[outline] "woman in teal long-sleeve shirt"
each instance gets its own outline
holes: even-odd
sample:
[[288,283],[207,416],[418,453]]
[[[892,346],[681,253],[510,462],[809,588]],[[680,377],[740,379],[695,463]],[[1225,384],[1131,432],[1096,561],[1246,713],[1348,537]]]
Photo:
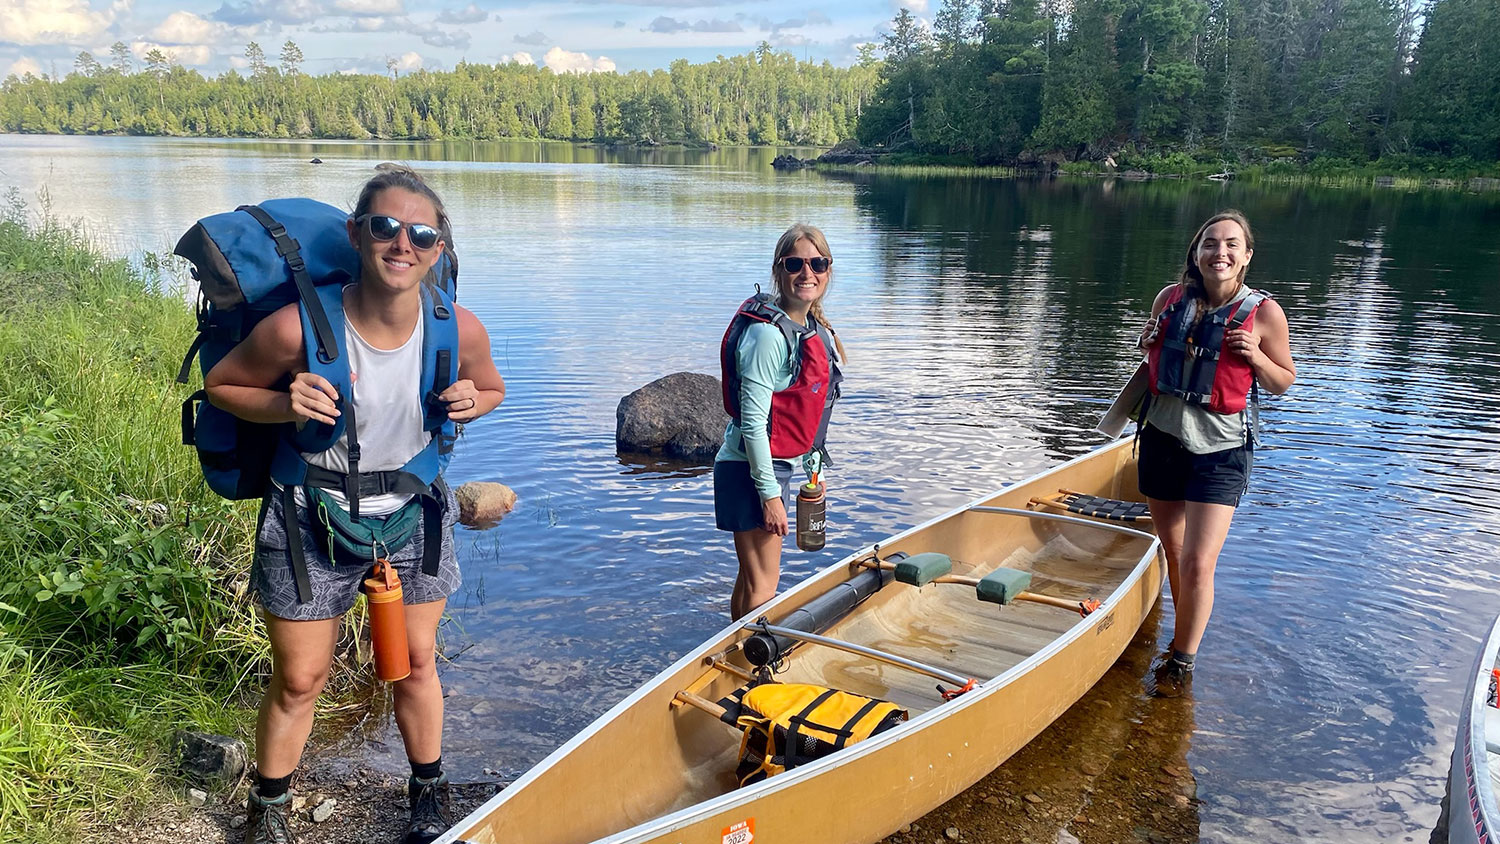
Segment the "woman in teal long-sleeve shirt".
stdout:
[[842,348],[823,315],[821,304],[830,283],[833,260],[824,235],[815,227],[799,224],[788,229],[778,241],[772,268],[774,298],[762,307],[763,320],[747,320],[734,348],[724,350],[725,385],[739,411],[727,427],[723,444],[715,459],[714,479],[716,523],[720,529],[733,532],[739,570],[731,601],[731,616],[738,619],[771,599],[777,591],[782,542],[789,531],[791,460],[799,459],[810,477],[821,469],[821,438],[836,391]]

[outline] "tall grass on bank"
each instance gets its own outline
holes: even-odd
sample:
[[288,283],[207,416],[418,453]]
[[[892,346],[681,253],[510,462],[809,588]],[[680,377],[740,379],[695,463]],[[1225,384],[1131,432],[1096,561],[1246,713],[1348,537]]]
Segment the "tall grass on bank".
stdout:
[[25,210],[13,197],[0,222],[0,543],[0,840],[75,841],[89,827],[128,815],[166,782],[163,749],[170,732],[181,727],[241,732],[247,720],[242,688],[248,675],[265,670],[267,651],[244,593],[254,508],[219,500],[202,484],[192,450],[180,445],[179,406],[185,390],[172,380],[195,327],[189,309],[161,283],[148,259],[143,273],[102,257],[75,231],[47,222],[28,227]]

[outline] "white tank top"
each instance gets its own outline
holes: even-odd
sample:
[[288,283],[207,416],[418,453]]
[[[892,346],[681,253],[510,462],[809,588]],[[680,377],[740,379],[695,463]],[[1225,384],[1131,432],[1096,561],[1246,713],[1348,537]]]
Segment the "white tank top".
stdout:
[[[423,319],[419,317],[411,335],[398,349],[384,350],[372,346],[359,335],[351,322],[346,319],[345,340],[351,371],[358,375],[353,391],[358,440],[361,450],[360,473],[397,469],[425,448],[431,437],[423,428],[423,408],[421,386],[423,339]],[[347,430],[332,447],[322,452],[302,454],[307,463],[344,474],[348,470]],[[403,493],[390,493],[360,498],[360,514],[383,515],[396,511],[413,496]],[[323,489],[327,496],[347,510],[348,500],[341,490]]]

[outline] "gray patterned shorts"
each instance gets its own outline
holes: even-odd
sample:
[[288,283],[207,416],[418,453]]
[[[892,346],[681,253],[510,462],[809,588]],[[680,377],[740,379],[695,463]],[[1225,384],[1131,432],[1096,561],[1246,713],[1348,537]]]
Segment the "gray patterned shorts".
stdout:
[[[282,497],[278,490],[271,495],[257,539],[250,577],[256,597],[266,612],[278,618],[301,621],[340,617],[352,607],[371,565],[334,565],[323,550],[328,538],[326,527],[314,525],[305,506],[299,501],[296,515],[309,573],[312,597],[307,603],[299,603],[288,543],[287,526]],[[404,604],[420,604],[447,598],[459,589],[462,577],[456,560],[453,533],[459,507],[446,484],[439,569],[435,577],[422,573],[423,531],[420,527],[411,542],[390,557],[400,576]],[[323,532],[321,543],[315,530]]]

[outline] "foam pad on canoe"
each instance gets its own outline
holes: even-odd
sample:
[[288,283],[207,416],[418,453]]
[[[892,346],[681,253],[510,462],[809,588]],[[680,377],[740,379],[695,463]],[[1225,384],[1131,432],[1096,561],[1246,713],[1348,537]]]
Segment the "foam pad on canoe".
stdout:
[[936,578],[951,573],[952,567],[951,558],[943,553],[927,552],[911,556],[895,564],[895,579],[900,582],[920,587],[925,585]]
[[1032,573],[1008,568],[1000,568],[983,577],[976,586],[977,597],[982,601],[1005,605],[1015,599],[1016,595],[1028,589],[1032,578]]

